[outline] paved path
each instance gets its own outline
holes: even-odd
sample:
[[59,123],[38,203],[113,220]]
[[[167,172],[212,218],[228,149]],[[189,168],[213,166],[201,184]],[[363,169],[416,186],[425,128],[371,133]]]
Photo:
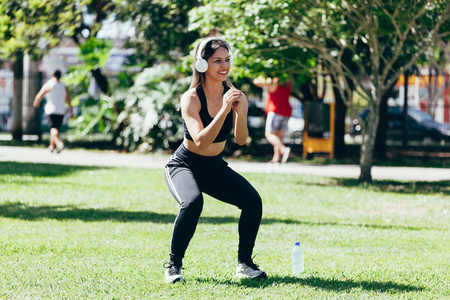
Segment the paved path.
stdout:
[[[169,156],[157,155],[131,154],[125,154],[107,151],[65,150],[60,154],[50,153],[47,149],[41,148],[0,146],[0,161],[28,162],[72,165],[95,166],[127,167],[138,168],[163,168]],[[311,165],[299,163],[289,163],[282,165],[270,165],[266,163],[235,161],[227,159],[230,166],[238,172],[259,173],[275,173],[307,175],[346,178],[358,178],[360,173],[359,165]],[[450,180],[450,169],[438,168],[394,167],[386,167],[374,166],[372,169],[372,176],[374,180],[385,180],[390,179],[394,180],[417,181],[439,181]]]

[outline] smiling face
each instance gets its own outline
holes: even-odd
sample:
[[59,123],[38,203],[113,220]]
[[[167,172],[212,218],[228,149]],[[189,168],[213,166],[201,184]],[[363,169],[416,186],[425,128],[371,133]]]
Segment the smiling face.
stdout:
[[208,69],[205,74],[206,76],[216,80],[224,81],[226,80],[231,68],[231,58],[229,53],[227,49],[223,47],[219,47],[213,54],[212,56],[208,58]]
[[[231,87],[233,86],[229,80],[228,76],[232,67],[232,50],[228,42],[221,38],[213,38],[205,42],[205,44],[201,43],[197,46],[197,49],[194,55],[193,76],[190,88],[196,87],[205,84],[208,77],[211,80],[225,82],[227,86]],[[208,70],[204,73],[198,71],[195,65],[200,57],[208,62]]]

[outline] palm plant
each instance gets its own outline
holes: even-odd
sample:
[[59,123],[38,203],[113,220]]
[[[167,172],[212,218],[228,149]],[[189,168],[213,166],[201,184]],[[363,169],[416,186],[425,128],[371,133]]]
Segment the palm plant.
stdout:
[[122,89],[113,94],[110,98],[109,103],[122,107],[114,126],[115,138],[116,144],[128,151],[133,151],[137,149],[145,151],[153,151],[157,149],[165,150],[170,148],[171,141],[175,143],[182,139],[181,122],[181,114],[179,108],[179,99],[183,91],[187,90],[191,79],[188,77],[181,77],[175,68],[168,64],[161,64],[154,67],[145,69],[136,77],[134,85],[128,89]]

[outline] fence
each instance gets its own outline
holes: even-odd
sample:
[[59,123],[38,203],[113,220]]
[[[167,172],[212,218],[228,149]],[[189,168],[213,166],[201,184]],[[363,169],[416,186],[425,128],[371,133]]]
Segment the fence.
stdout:
[[[37,140],[42,138],[48,140],[49,138],[49,127],[48,119],[44,111],[46,100],[45,95],[42,100],[39,108],[33,107],[34,98],[39,91],[44,82],[42,74],[33,77],[17,79],[22,87],[22,95],[19,95],[19,99],[14,100],[14,74],[12,70],[8,69],[0,69],[0,140],[8,140],[12,138],[11,134],[16,130],[14,126],[19,126],[21,135],[23,140]],[[80,139],[84,141],[100,141],[111,140],[111,136],[97,133],[93,133]],[[70,114],[68,111],[64,117],[60,132],[62,137],[66,137],[66,132],[69,127]],[[80,111],[79,107],[74,107],[74,114]],[[14,125],[15,118],[20,119]],[[16,110],[21,111],[18,115]]]
[[0,69],[0,121],[1,119],[0,128],[0,132],[11,132],[12,126],[12,108],[13,86],[13,74],[12,70],[4,69]]
[[[42,112],[33,107],[33,101],[40,88],[42,81],[42,76],[27,77],[16,79],[15,80],[13,71],[9,69],[0,69],[0,115],[1,119],[0,132],[13,132],[18,131],[25,135],[32,135],[41,136],[41,129],[40,122],[42,118]],[[21,93],[20,95],[14,95],[14,85],[22,86]],[[13,98],[17,96],[18,99]]]

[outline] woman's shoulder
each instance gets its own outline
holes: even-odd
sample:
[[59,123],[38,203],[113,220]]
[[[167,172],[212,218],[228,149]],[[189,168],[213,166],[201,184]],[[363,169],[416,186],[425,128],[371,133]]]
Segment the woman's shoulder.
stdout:
[[191,88],[185,92],[182,96],[182,100],[183,98],[188,99],[193,99],[198,98],[197,89],[194,87],[195,88]]
[[198,96],[196,88],[194,87],[195,88],[191,88],[182,95],[181,100],[181,105],[186,104],[188,105],[198,103],[199,105],[199,96]]

